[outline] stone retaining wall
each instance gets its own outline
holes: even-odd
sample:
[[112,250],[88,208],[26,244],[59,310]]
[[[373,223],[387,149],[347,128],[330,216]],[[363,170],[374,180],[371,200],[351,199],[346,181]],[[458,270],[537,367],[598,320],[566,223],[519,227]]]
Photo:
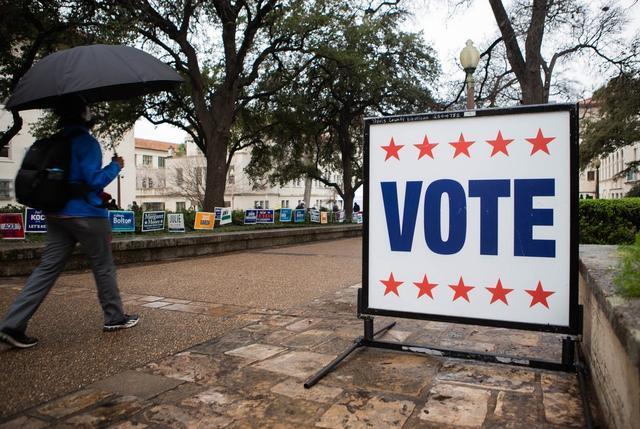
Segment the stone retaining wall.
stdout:
[[[156,236],[139,236],[115,239],[112,244],[114,258],[117,265],[130,263],[147,262],[224,253],[228,252],[295,244],[324,240],[330,240],[360,236],[362,235],[362,225],[341,225],[337,226],[294,228],[259,230],[209,234],[199,234]],[[40,260],[44,244],[19,243],[4,244],[0,249],[0,276],[17,276],[30,274]],[[73,270],[88,268],[88,261],[77,249],[64,269]]]
[[615,294],[613,279],[618,261],[617,246],[580,245],[580,300],[584,308],[584,333],[582,346],[589,368],[591,377],[607,426],[614,428],[640,428],[640,298],[625,299]]

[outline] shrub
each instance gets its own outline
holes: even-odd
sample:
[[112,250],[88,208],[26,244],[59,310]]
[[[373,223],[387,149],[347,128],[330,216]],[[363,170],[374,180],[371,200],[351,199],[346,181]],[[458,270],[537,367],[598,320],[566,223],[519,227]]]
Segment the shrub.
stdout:
[[640,233],[640,198],[626,198],[614,200],[593,199],[585,200],[580,200],[579,209],[579,242],[583,244],[629,244],[634,242],[636,234]]
[[0,213],[23,213],[25,210],[24,206],[20,205],[16,205],[10,204],[0,208]]
[[636,236],[634,244],[620,247],[621,259],[618,273],[614,279],[614,282],[620,294],[627,297],[640,297],[640,234]]

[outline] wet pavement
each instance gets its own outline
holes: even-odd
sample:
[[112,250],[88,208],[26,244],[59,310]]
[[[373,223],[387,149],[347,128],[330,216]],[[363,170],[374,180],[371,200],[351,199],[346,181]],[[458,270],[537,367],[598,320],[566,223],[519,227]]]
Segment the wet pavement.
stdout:
[[[302,382],[352,343],[362,332],[362,322],[355,317],[358,280],[360,274],[359,239],[345,240],[154,265],[120,268],[119,275],[127,308],[142,314],[141,326],[112,334],[99,332],[100,315],[89,273],[64,275],[34,319],[29,333],[41,337],[41,343],[32,350],[0,350],[0,428],[190,428],[309,427],[332,428],[550,427],[581,427],[585,426],[576,375],[363,348],[358,350],[312,389],[304,389]],[[397,319],[398,324],[381,338],[386,340],[560,360],[560,336],[519,331]],[[199,272],[236,266],[249,257],[255,259],[251,270],[225,277],[225,283]],[[4,311],[24,279],[0,280],[0,310]],[[287,265],[286,280],[279,286],[271,269],[258,261],[264,256],[282,259],[277,266]],[[183,280],[163,288],[155,285],[144,294],[143,284],[168,273]],[[318,261],[334,270],[316,276]],[[376,326],[381,326],[386,320],[376,318]],[[294,294],[286,290],[300,287]],[[305,278],[304,286],[295,279]]]

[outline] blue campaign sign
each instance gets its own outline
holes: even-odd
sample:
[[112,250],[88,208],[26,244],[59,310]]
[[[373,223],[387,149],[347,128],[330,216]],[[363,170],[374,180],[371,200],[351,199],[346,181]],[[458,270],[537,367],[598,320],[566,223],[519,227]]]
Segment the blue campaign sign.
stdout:
[[46,216],[42,211],[31,208],[25,208],[25,233],[47,233]]
[[244,211],[244,224],[253,224],[257,223],[257,212],[259,212],[255,209],[249,209]]
[[142,225],[142,232],[160,231],[164,230],[165,218],[166,213],[163,211],[151,211],[149,212],[143,212]]
[[305,209],[297,209],[293,211],[293,215],[294,223],[304,223],[305,221]]
[[215,220],[219,220],[221,219],[221,215],[222,207],[215,207],[214,210],[214,218]]
[[280,211],[280,222],[291,222],[292,220],[292,209],[288,208],[281,208]]
[[257,212],[257,223],[274,223],[275,219],[274,209],[258,209]]
[[132,211],[109,211],[109,219],[111,226],[112,232],[135,232],[135,213]]

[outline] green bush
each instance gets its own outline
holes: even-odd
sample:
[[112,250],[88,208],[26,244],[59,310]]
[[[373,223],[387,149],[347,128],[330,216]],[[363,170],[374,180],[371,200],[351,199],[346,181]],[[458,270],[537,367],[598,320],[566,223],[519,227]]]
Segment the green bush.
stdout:
[[25,207],[21,205],[14,205],[10,204],[0,208],[0,213],[24,213],[25,209]]
[[611,200],[598,199],[580,200],[579,209],[579,242],[583,244],[630,244],[634,242],[636,236],[640,231],[640,198],[625,198],[621,199]]
[[640,297],[640,234],[636,236],[634,244],[620,247],[621,259],[619,269],[614,281],[620,294],[627,297]]

